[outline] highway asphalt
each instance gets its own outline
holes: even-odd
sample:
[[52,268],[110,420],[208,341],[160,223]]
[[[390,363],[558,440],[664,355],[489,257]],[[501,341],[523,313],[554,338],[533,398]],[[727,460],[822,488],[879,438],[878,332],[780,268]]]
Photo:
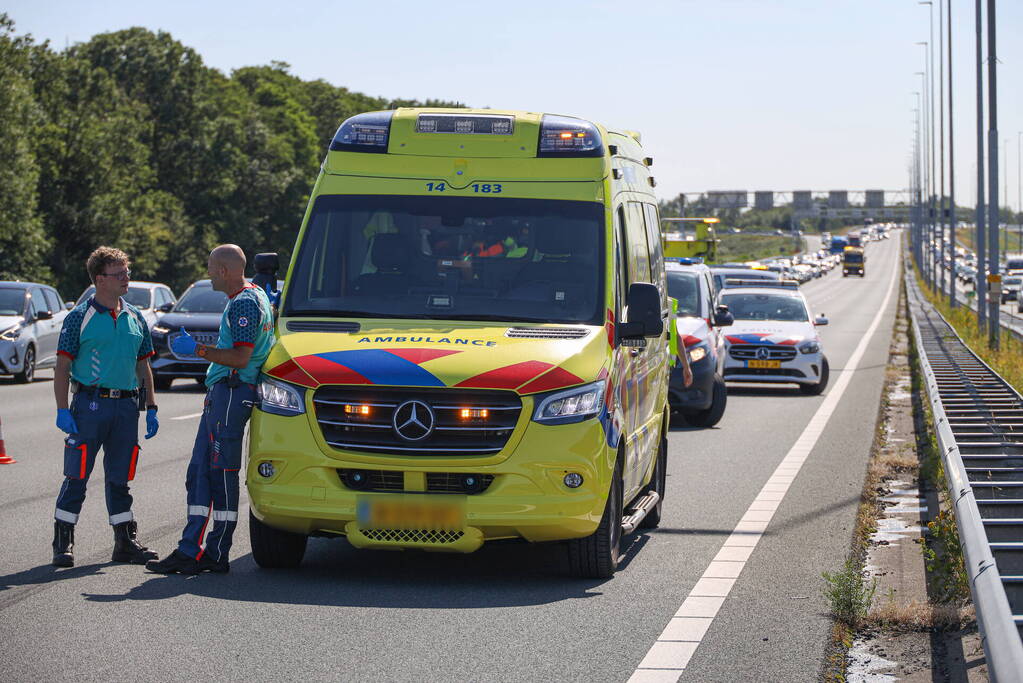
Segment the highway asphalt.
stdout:
[[[356,551],[343,540],[312,539],[301,569],[284,571],[259,570],[249,553],[247,524],[239,524],[230,575],[162,576],[109,562],[111,543],[98,467],[77,529],[76,568],[59,570],[49,566],[54,499],[61,482],[62,435],[53,425],[52,373],[45,371],[29,387],[0,380],[0,411],[7,450],[19,463],[0,467],[0,670],[5,680],[396,680],[542,680],[627,681],[826,397],[805,397],[795,389],[732,385],[724,418],[714,429],[675,428],[669,436],[668,486],[661,529],[628,537],[625,565],[611,581],[566,578],[562,547],[496,543],[470,555]],[[839,569],[847,555],[876,419],[897,298],[896,291],[829,421],[681,677],[681,681],[817,680],[831,630],[820,572]],[[161,432],[144,446],[133,489],[141,540],[164,555],[174,547],[185,517],[184,475],[203,395],[196,385],[180,381],[160,398]],[[814,313],[826,313],[831,324],[821,329],[834,383],[877,314],[898,265],[898,231],[892,239],[869,245],[869,272],[865,278],[842,278],[839,270],[803,286]],[[248,518],[243,488],[242,520]]]

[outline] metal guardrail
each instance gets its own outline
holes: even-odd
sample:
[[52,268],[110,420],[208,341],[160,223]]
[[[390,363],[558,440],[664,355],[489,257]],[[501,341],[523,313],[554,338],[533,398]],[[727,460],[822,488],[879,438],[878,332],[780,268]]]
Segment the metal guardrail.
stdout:
[[916,344],[936,427],[938,443],[953,504],[990,677],[994,682],[1023,681],[1023,397],[979,358],[962,341],[940,313],[924,299],[907,266],[905,281]]

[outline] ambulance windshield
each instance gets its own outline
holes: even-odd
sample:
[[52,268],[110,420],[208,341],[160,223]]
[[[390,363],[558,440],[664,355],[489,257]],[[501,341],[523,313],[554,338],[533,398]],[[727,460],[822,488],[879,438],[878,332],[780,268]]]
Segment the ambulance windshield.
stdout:
[[550,200],[422,196],[322,196],[317,199],[294,264],[283,315],[582,323],[602,324],[604,210],[600,203]]

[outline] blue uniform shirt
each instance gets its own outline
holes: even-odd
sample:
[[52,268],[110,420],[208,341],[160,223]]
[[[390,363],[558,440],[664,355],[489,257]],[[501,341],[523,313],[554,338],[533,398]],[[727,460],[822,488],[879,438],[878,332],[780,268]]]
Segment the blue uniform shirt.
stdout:
[[[247,365],[237,371],[242,381],[251,384],[255,384],[262,366],[266,359],[273,344],[273,315],[269,301],[265,293],[260,287],[247,283],[243,289],[231,296],[222,317],[217,345],[217,349],[228,349],[240,346],[249,346],[254,349]],[[212,386],[217,382],[229,376],[233,369],[222,364],[211,363],[208,369],[205,382],[206,386]]]
[[137,309],[122,298],[120,314],[115,316],[114,311],[99,304],[93,296],[76,307],[65,317],[59,339],[57,353],[72,358],[71,377],[82,384],[112,389],[136,389],[138,385],[136,370],[137,361],[154,355],[150,332],[143,316]]

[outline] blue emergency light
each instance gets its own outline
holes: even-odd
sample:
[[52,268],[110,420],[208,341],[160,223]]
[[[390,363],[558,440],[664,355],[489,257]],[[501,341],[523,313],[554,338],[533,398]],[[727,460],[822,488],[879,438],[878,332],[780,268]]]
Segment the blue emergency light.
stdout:
[[387,153],[389,134],[394,111],[387,111],[369,112],[356,115],[345,120],[338,129],[329,147],[330,151],[345,151],[379,153]]
[[665,257],[664,261],[668,262],[677,263],[683,265],[699,265],[704,263],[704,259],[701,257]]

